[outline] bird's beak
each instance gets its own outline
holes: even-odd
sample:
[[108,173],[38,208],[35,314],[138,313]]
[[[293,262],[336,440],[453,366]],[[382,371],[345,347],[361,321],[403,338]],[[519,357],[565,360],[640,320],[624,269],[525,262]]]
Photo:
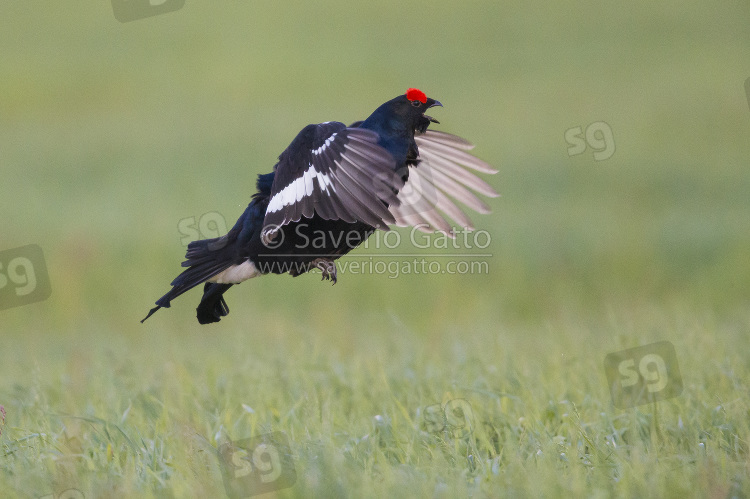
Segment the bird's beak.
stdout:
[[[427,107],[429,108],[437,106],[442,107],[443,107],[442,103],[439,102],[441,101],[434,100],[434,102]],[[423,116],[429,120],[429,121],[434,123],[439,124],[439,121],[430,116],[426,115]]]

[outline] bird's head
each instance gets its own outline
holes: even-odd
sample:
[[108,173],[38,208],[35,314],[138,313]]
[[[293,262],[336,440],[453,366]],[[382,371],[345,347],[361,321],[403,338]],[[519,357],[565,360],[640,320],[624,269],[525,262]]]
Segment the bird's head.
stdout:
[[440,123],[431,116],[424,114],[428,109],[434,106],[443,106],[440,102],[434,99],[427,97],[425,93],[418,89],[413,88],[409,88],[406,93],[392,100],[394,111],[409,123],[410,128],[421,133],[425,131],[431,122],[436,123]]

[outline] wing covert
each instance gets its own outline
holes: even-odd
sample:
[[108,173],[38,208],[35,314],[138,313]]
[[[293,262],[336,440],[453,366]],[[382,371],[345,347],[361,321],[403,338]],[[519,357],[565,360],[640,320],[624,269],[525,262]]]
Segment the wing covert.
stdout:
[[395,161],[388,151],[379,145],[377,133],[364,129],[348,128],[341,122],[328,122],[305,127],[281,155],[275,168],[276,172],[264,221],[263,240],[269,242],[281,226],[317,215],[328,220],[339,219],[351,223],[359,221],[384,230],[389,230],[388,225],[396,222],[388,207],[399,204],[397,194],[405,182],[395,173]]

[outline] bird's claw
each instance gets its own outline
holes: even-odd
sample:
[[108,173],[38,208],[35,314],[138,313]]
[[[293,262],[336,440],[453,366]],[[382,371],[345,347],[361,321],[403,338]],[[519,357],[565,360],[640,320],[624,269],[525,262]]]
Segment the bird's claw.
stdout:
[[337,271],[335,263],[333,260],[326,259],[320,258],[312,262],[315,267],[321,270],[322,276],[321,280],[331,280],[334,286],[337,282]]

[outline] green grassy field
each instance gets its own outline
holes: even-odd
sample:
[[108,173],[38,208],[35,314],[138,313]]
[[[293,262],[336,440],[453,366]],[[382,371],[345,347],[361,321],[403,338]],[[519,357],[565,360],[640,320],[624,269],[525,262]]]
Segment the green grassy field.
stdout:
[[[125,23],[115,20],[110,2],[82,6],[33,1],[6,4],[0,24],[0,252],[34,243],[43,249],[52,291],[44,301],[0,310],[0,451],[0,497],[222,497],[225,493],[222,445],[281,432],[290,444],[282,463],[262,457],[251,476],[282,465],[286,483],[269,483],[277,497],[746,497],[750,492],[750,114],[744,84],[750,73],[750,6],[742,2],[625,3],[371,2],[362,5],[340,2],[187,2],[176,12]],[[217,325],[202,327],[194,319],[200,291],[192,291],[144,324],[138,323],[177,273],[184,254],[180,221],[213,212],[231,226],[254,192],[255,174],[268,172],[295,134],[308,123],[361,120],[379,104],[407,90],[417,86],[443,103],[437,128],[462,135],[477,144],[475,153],[501,170],[488,180],[503,196],[489,201],[494,213],[472,219],[491,239],[488,248],[420,249],[406,241],[396,249],[357,250],[346,260],[398,262],[413,260],[388,253],[433,254],[427,261],[487,262],[484,272],[472,274],[342,275],[334,288],[314,276],[268,276],[245,283],[226,294],[232,313]],[[604,363],[608,354],[663,341],[673,344],[683,393],[657,402],[621,409],[613,404]],[[612,130],[612,157],[597,162],[595,144],[571,157],[565,131],[603,121]]]

